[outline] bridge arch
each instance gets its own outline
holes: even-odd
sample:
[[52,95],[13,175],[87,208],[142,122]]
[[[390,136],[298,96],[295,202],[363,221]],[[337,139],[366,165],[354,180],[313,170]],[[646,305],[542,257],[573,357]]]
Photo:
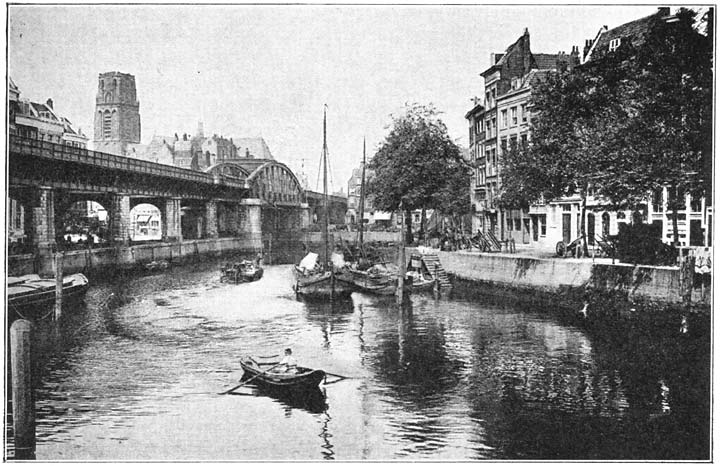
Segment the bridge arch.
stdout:
[[298,206],[304,201],[303,196],[304,191],[295,174],[285,165],[274,161],[269,161],[257,167],[250,175],[247,180],[249,188],[253,196],[258,198],[271,205],[289,205]]
[[222,161],[205,169],[205,172],[217,175],[221,175],[243,181],[247,180],[249,173],[246,169],[236,162],[226,161]]

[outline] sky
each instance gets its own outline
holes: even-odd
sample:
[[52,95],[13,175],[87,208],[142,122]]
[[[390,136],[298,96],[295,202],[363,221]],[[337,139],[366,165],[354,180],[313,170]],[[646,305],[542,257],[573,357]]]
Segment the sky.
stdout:
[[392,115],[401,115],[407,103],[433,104],[441,113],[452,139],[465,148],[468,144],[466,113],[472,106],[471,97],[484,95],[481,73],[490,66],[490,53],[505,51],[528,27],[533,53],[570,52],[573,45],[581,48],[604,24],[611,28],[657,11],[657,5],[494,5],[335,5],[9,5],[8,73],[20,89],[22,96],[41,103],[52,97],[56,111],[74,123],[92,140],[95,99],[100,72],[118,71],[135,75],[140,109],[143,144],[155,135],[194,134],[201,120],[207,135],[216,134],[228,137],[263,137],[277,160],[289,166],[296,174],[305,173],[313,189],[317,181],[322,145],[323,106],[327,104],[327,134],[333,191],[345,189],[352,170],[362,161],[363,138],[367,138],[367,154],[369,158],[388,133]]

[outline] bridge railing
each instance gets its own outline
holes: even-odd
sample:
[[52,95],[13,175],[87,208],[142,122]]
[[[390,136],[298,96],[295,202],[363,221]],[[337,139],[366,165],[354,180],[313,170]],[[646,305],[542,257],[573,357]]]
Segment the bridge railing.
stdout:
[[11,152],[26,153],[41,157],[52,159],[126,171],[134,173],[142,173],[150,175],[167,177],[202,183],[217,183],[240,188],[245,187],[245,181],[233,179],[224,175],[215,176],[212,174],[138,159],[59,144],[22,137],[15,135],[10,135],[9,146]]

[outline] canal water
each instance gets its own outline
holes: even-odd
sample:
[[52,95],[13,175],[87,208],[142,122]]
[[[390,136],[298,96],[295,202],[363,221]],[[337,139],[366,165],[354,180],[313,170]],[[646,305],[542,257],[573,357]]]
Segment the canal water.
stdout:
[[[414,296],[402,311],[390,300],[355,294],[349,302],[332,305],[313,305],[297,301],[292,291],[292,272],[290,266],[269,266],[260,282],[234,285],[219,282],[218,264],[212,262],[174,268],[160,275],[130,276],[92,285],[84,307],[68,310],[59,329],[41,326],[38,333],[37,460],[375,460],[586,459],[705,459],[709,458],[710,356],[708,339],[674,331],[619,329],[594,332],[559,317],[553,310],[499,302],[481,296],[459,293],[437,300],[430,296]],[[299,363],[349,377],[324,387],[325,397],[301,400],[275,398],[252,387],[241,387],[234,396],[217,394],[239,383],[241,354],[270,358],[290,346]]]

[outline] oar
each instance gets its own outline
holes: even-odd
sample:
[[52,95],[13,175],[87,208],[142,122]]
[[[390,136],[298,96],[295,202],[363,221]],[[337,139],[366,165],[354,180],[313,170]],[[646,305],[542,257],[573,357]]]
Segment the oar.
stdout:
[[339,382],[346,379],[351,378],[349,377],[340,375],[326,372],[326,378],[328,375],[332,377],[337,377],[337,380],[334,380],[330,382],[325,381],[324,384],[327,385]]
[[223,395],[228,394],[243,386],[252,381],[258,377],[265,374],[271,370],[275,367],[276,367],[281,364],[279,362],[272,367],[264,371],[257,374],[244,382],[243,382],[236,386],[224,392],[218,393],[219,395]]

